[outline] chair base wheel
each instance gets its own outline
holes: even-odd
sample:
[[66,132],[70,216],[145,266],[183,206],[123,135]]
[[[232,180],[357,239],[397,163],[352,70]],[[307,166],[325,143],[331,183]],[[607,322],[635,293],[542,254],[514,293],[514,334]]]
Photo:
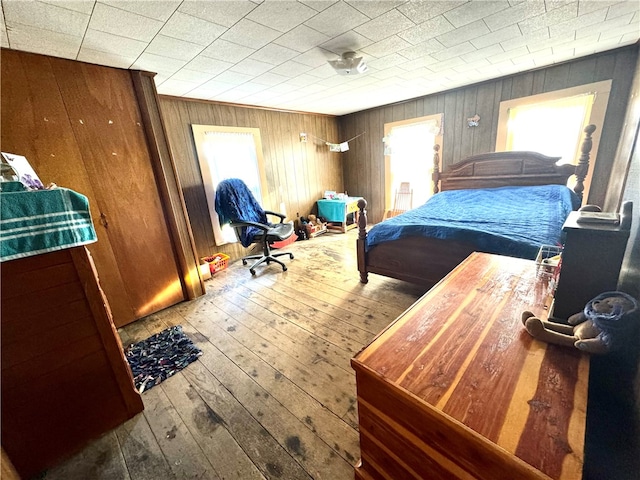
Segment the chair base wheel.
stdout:
[[247,265],[247,262],[244,258],[242,261],[243,265]]
[[256,272],[254,269],[250,269],[250,273],[254,276],[255,276]]

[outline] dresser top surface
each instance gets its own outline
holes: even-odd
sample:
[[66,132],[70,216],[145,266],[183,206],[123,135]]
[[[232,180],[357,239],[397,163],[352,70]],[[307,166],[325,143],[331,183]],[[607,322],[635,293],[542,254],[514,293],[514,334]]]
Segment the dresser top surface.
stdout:
[[577,350],[546,344],[532,339],[524,329],[520,319],[522,312],[528,310],[546,319],[547,282],[536,276],[536,262],[475,252],[404,313],[353,359],[354,369],[366,369],[472,430],[554,478],[579,478],[582,469],[589,365],[588,357]]

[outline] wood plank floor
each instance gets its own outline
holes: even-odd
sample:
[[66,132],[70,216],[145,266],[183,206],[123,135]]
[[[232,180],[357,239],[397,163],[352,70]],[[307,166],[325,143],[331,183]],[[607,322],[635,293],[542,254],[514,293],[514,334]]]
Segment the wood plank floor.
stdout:
[[86,479],[162,480],[167,479],[353,479],[353,467],[359,457],[355,378],[349,359],[425,292],[411,284],[370,275],[370,284],[360,285],[356,266],[355,245],[356,230],[344,234],[327,234],[286,247],[295,254],[295,260],[285,260],[290,269],[283,273],[279,266],[259,267],[255,278],[239,260],[206,282],[207,294],[197,300],[186,302],[140,320],[119,330],[124,345],[134,343],[173,325],[182,325],[186,334],[204,351],[200,359],[153,389],[143,393],[144,412],[100,438],[72,458],[39,477],[53,480]]

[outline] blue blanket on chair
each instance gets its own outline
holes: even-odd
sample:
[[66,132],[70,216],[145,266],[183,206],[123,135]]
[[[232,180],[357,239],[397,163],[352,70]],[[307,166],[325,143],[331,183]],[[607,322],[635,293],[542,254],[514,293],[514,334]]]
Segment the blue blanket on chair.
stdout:
[[[270,225],[266,214],[253,195],[251,191],[241,179],[234,178],[224,180],[220,182],[217,188],[215,196],[215,208],[219,217],[220,225],[228,224],[234,222],[254,222],[266,225]],[[262,230],[256,227],[250,226],[237,229],[239,231],[240,241],[243,246],[247,247],[253,243],[254,236],[262,233]]]

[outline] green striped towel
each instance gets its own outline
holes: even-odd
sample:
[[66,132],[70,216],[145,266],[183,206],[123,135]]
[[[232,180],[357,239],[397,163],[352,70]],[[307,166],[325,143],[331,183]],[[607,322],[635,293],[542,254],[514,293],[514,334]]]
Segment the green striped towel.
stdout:
[[0,193],[0,261],[6,261],[92,243],[98,239],[90,216],[88,200],[84,195],[65,188],[56,188],[49,190],[6,192]]

